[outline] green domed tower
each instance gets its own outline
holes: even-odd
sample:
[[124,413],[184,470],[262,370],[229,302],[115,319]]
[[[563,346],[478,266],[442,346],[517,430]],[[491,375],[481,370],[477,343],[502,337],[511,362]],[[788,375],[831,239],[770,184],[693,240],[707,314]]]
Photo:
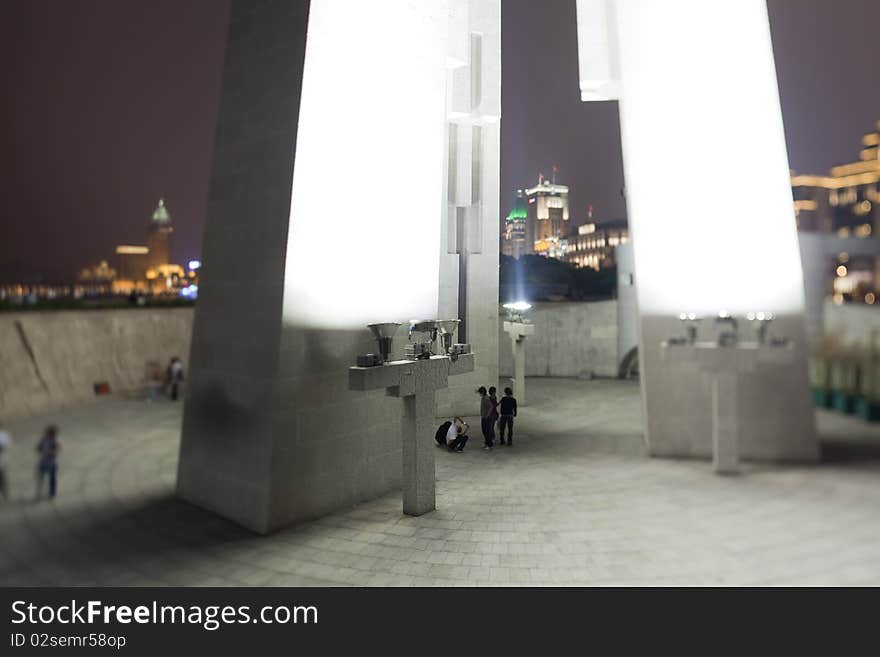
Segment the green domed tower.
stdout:
[[148,237],[148,243],[149,253],[147,257],[147,267],[153,269],[171,262],[171,239],[173,228],[170,215],[164,203],[164,199],[160,199],[151,219]]

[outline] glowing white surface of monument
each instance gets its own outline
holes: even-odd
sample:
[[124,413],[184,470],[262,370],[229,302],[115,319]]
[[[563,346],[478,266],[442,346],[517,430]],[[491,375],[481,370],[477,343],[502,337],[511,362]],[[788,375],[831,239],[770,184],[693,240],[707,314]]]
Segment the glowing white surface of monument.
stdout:
[[435,316],[437,312],[444,161],[449,9],[447,1],[389,0],[377,3],[354,0],[313,0],[310,10],[292,194],[285,277],[284,320],[293,325],[330,328],[359,328],[370,322]]
[[[781,111],[765,0],[577,0],[582,99],[587,100],[619,99],[628,209],[634,242],[640,313],[644,315],[668,315],[685,311],[713,315],[724,309],[736,315],[759,310],[795,315],[803,312],[803,284]],[[748,204],[737,204],[733,187],[748,188]],[[719,187],[726,182],[732,190],[728,198]]]
[[[710,317],[701,326],[701,340],[716,340],[720,325],[710,319],[724,312],[743,317],[752,312],[775,313],[774,333],[789,339],[794,350],[785,362],[765,362],[747,373],[736,358],[720,359],[726,374],[733,373],[736,402],[727,405],[744,459],[815,461],[818,451],[807,374],[803,278],[766,0],[577,0],[581,98],[586,101],[619,100],[627,207],[633,244],[639,325],[639,361],[646,443],[652,456],[706,456],[712,453],[713,401],[700,371],[685,358],[662,358],[661,344],[681,331],[675,319],[683,312]],[[746,341],[748,328],[740,323],[740,333]],[[746,188],[747,202],[736,201]]]

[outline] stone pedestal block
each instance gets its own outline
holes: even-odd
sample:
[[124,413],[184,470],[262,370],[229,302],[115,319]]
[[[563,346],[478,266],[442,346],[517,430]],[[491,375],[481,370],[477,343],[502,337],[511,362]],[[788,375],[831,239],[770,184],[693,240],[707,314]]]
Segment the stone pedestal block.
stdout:
[[739,470],[740,419],[742,411],[740,404],[740,387],[744,385],[743,376],[757,371],[763,366],[789,362],[794,359],[794,351],[791,345],[781,346],[772,346],[750,342],[727,346],[719,346],[717,342],[698,342],[692,345],[662,344],[663,359],[668,362],[693,363],[711,392],[712,441],[713,467],[717,474],[736,474]]

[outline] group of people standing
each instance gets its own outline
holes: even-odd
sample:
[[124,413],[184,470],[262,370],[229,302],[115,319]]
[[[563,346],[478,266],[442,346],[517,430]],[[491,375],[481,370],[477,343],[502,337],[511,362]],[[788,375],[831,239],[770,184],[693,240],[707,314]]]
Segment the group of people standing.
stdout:
[[[484,439],[484,450],[493,450],[495,439],[495,425],[498,424],[500,445],[513,446],[513,434],[514,418],[517,414],[517,402],[510,387],[506,387],[504,391],[505,395],[499,402],[497,395],[497,389],[493,386],[487,388],[482,386],[476,390],[480,397],[480,406],[481,428]],[[507,438],[505,442],[505,432]]]
[[[37,469],[37,481],[36,498],[41,499],[44,484],[48,479],[49,497],[55,498],[57,490],[58,456],[61,449],[61,444],[58,429],[55,425],[50,425],[45,430],[36,448],[38,454]],[[11,435],[0,426],[0,495],[4,500],[8,500],[8,479],[6,471],[9,451],[12,445]]]
[[[517,402],[510,387],[505,388],[503,398],[499,401],[497,397],[497,390],[494,386],[489,388],[482,386],[475,391],[480,395],[481,430],[484,437],[484,450],[492,450],[495,442],[495,425],[498,424],[500,445],[513,446],[513,433],[514,419],[517,414]],[[460,417],[456,416],[453,420],[446,422],[439,427],[435,437],[439,446],[445,445],[452,452],[462,452],[468,440],[468,424]]]

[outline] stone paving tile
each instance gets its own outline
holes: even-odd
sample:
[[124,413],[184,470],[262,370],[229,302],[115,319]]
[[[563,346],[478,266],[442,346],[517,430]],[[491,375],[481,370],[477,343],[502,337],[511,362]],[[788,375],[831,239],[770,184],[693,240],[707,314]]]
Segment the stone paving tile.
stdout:
[[[838,415],[817,416],[833,459],[817,467],[748,464],[740,477],[716,478],[707,462],[648,459],[643,455],[637,386],[627,382],[530,380],[531,405],[522,409],[515,448],[469,449],[459,456],[437,451],[438,511],[416,518],[401,515],[398,493],[262,538],[173,497],[181,406],[168,403],[148,405],[132,401],[110,401],[11,423],[15,443],[9,468],[13,500],[0,506],[0,585],[376,586],[683,585],[879,585],[880,573],[880,430]],[[43,425],[58,422],[65,442],[57,500],[34,502],[33,447]]]

